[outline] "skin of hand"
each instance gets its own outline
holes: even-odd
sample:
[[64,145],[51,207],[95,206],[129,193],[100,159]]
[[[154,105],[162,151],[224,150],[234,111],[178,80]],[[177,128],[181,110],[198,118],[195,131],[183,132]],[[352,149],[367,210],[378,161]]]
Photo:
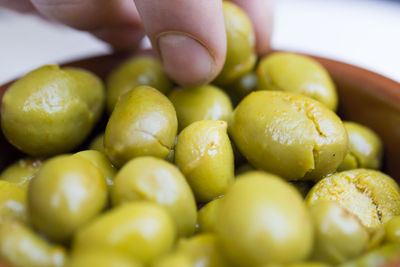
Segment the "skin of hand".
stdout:
[[[222,1],[194,0],[100,0],[0,0],[0,6],[24,13],[36,13],[47,19],[65,24],[76,29],[88,31],[109,44],[116,50],[131,50],[137,48],[144,35],[147,34],[155,51],[162,60],[164,68],[171,79],[182,85],[196,85],[208,83],[214,79],[222,69],[226,54],[226,37],[222,7]],[[256,50],[258,55],[264,55],[270,48],[270,40],[272,27],[274,0],[231,0],[245,11],[249,16],[254,28],[256,39]]]

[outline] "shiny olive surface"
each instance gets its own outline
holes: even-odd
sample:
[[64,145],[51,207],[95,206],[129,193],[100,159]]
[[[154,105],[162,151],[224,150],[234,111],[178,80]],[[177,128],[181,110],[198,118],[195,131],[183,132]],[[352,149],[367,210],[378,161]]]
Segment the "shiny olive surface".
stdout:
[[60,242],[67,242],[78,229],[91,220],[105,207],[107,200],[107,183],[102,173],[90,161],[74,156],[59,156],[47,161],[42,167],[30,184],[28,191],[28,205],[29,219],[36,230],[43,233],[52,240]]
[[312,250],[313,240],[313,228],[310,216],[301,196],[296,189],[289,185],[278,176],[258,171],[253,171],[239,176],[219,203],[216,227],[216,235],[222,251],[231,262],[238,266],[260,266],[264,264],[277,263],[283,264],[296,262],[307,259]]
[[173,104],[177,112],[179,131],[185,128],[193,122],[203,120],[219,120],[228,121],[232,113],[233,108],[230,100],[227,94],[221,89],[212,85],[205,85],[196,87],[175,89],[170,93],[169,98]]
[[222,70],[215,80],[216,84],[227,84],[251,70],[254,66],[256,62],[255,45],[255,36],[252,24],[246,13],[238,6],[228,1],[223,1],[223,7],[224,19],[227,38],[227,50],[225,63]]
[[228,187],[233,182],[234,174],[234,160],[232,148],[227,132],[227,123],[224,121],[217,121],[205,120],[193,123],[186,128],[179,134],[175,150],[175,162],[187,179],[193,191],[198,202],[206,202],[224,194]]
[[92,140],[90,144],[88,149],[91,150],[95,150],[100,152],[105,153],[104,144],[104,133],[101,133]]
[[392,217],[400,215],[400,188],[392,178],[378,171],[363,169],[356,169],[337,173],[322,179],[311,189],[306,198],[306,204],[311,205],[321,201],[334,201],[359,218],[363,225],[373,231],[380,227],[384,223],[391,219]]
[[257,68],[258,81],[257,90],[279,90],[292,92],[302,94],[320,102],[330,109],[332,110],[336,110],[338,102],[338,97],[335,86],[326,69],[315,60],[306,56],[285,52],[276,52],[265,57],[261,60]]
[[318,180],[324,176],[333,172],[340,165],[348,151],[348,137],[342,122],[338,116],[320,103],[302,95],[285,92],[267,91],[257,91],[249,95],[241,101],[234,111],[229,130],[230,135],[242,154],[249,160],[250,164],[257,168],[277,174],[288,180],[311,179]]
[[172,104],[167,97],[155,89],[147,86],[139,86],[122,96],[116,106],[108,122],[105,133],[104,143],[106,154],[116,167],[120,167],[128,161],[133,158],[141,156],[153,156],[161,158],[166,158],[170,152],[174,144],[178,126],[176,112]]
[[370,129],[364,126],[354,122],[344,122],[344,126],[347,132],[349,137],[349,141],[350,149],[343,163],[339,166],[338,170],[341,171],[349,169],[359,168],[376,169],[380,169],[381,164],[382,160],[383,148],[382,142],[376,133],[375,133]]
[[81,151],[73,155],[74,157],[78,157],[87,160],[93,164],[103,175],[106,180],[107,184],[110,186],[112,186],[114,182],[114,176],[116,175],[117,171],[116,169],[109,160],[104,154],[104,153],[94,150],[84,150],[86,151]]
[[330,202],[318,202],[314,205],[310,207],[311,215],[313,220],[315,239],[314,249],[312,258],[318,260],[332,264],[337,264],[345,262],[358,256],[366,250],[369,239],[369,234],[366,228],[362,225],[357,216],[356,216],[340,206],[335,202]]
[[26,158],[28,159],[21,159],[16,162],[5,169],[0,175],[0,179],[16,184],[20,186],[25,189],[27,189],[30,181],[34,176],[40,168],[44,160],[38,158],[34,159]]
[[391,242],[399,243],[400,245],[400,216],[396,216],[385,223],[384,227],[385,231],[385,241],[390,243]]
[[227,92],[232,98],[234,103],[236,104],[240,102],[243,98],[256,89],[258,81],[258,78],[255,72],[251,71],[236,79],[230,83],[224,86],[224,88]]
[[26,205],[26,191],[20,186],[16,184],[6,181],[0,180],[0,225],[7,220],[16,220],[25,222],[27,220]]
[[64,266],[66,255],[65,249],[59,246],[54,246],[48,243],[22,224],[18,222],[12,222],[8,221],[1,224],[0,227],[0,258],[7,261],[14,267],[60,267]]
[[105,250],[101,250],[97,251],[96,250],[92,251],[87,251],[73,254],[69,259],[65,267],[144,267],[140,262],[133,260],[129,257],[111,251]]
[[138,157],[128,162],[118,173],[115,179],[115,183],[111,192],[111,197],[113,205],[118,205],[132,201],[147,200],[155,202],[165,207],[176,224],[178,235],[183,236],[191,235],[195,231],[197,215],[197,209],[193,193],[182,173],[172,164],[164,160],[153,157]]
[[76,235],[73,244],[73,249],[74,253],[78,253],[86,251],[104,249],[111,252],[120,253],[134,260],[138,260],[144,263],[150,263],[170,250],[174,242],[176,236],[174,223],[166,210],[157,204],[149,202],[132,202],[117,207],[98,217],[90,223],[85,225]]
[[214,233],[216,228],[216,223],[218,211],[218,206],[221,201],[222,198],[218,198],[209,202],[198,211],[198,231],[207,233],[208,232]]
[[125,62],[111,73],[107,80],[107,110],[111,113],[115,106],[120,96],[141,85],[147,85],[155,88],[165,94],[171,89],[172,85],[171,81],[170,81],[162,68],[160,61],[150,56],[143,56],[139,57],[135,57]]
[[2,100],[1,113],[1,124],[3,132],[9,142],[25,153],[35,156],[46,156],[53,155],[70,151],[82,142],[87,136],[92,128],[96,118],[95,109],[92,105],[97,105],[96,102],[90,102],[82,93],[83,89],[91,90],[83,86],[87,83],[78,80],[68,72],[61,69],[58,66],[52,65],[39,68],[29,73],[11,85],[6,91]]

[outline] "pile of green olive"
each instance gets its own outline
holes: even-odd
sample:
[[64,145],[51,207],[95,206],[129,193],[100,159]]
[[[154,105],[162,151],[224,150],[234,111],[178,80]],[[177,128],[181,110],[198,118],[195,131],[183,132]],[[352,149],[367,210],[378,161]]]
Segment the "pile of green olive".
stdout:
[[[9,142],[27,155],[4,170],[0,175],[0,261],[16,267],[141,267],[269,267],[378,266],[398,260],[400,252],[400,189],[395,180],[380,171],[383,149],[381,139],[370,129],[354,122],[343,122],[335,113],[338,103],[336,88],[326,70],[313,59],[293,53],[277,52],[257,60],[254,50],[254,34],[250,21],[238,7],[225,1],[224,10],[228,44],[227,59],[222,71],[213,84],[179,89],[166,76],[159,61],[151,56],[137,56],[125,62],[110,74],[105,84],[95,74],[82,69],[45,66],[32,71],[11,85],[5,93],[1,104],[1,129]],[[93,137],[93,130],[103,116],[107,119],[107,126],[91,142],[87,150],[79,151],[84,141]]]

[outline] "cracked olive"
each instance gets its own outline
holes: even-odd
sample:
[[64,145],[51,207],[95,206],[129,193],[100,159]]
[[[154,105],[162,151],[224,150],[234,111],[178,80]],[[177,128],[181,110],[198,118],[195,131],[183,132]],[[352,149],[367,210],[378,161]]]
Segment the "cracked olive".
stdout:
[[230,124],[229,132],[240,151],[254,167],[277,174],[288,180],[312,179],[317,180],[328,174],[334,172],[343,160],[348,150],[348,137],[342,122],[336,114],[317,101],[302,95],[285,92],[267,91],[257,91],[245,97],[235,109]]
[[5,169],[0,175],[0,179],[20,185],[22,188],[27,189],[30,181],[34,176],[40,168],[43,162],[43,159],[21,159],[16,162]]
[[104,139],[104,143],[106,154],[116,167],[120,167],[128,161],[133,158],[141,156],[153,156],[166,159],[174,145],[175,139],[177,132],[177,118],[175,110],[172,104],[167,97],[155,89],[147,86],[139,86],[122,96],[115,107],[107,124]]
[[26,204],[26,191],[20,186],[16,184],[6,181],[0,180],[0,225],[7,220],[16,220],[24,222],[27,221]]

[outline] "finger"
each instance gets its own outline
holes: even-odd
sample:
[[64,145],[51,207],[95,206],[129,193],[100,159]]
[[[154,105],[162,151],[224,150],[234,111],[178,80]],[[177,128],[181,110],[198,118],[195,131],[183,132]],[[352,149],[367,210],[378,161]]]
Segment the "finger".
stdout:
[[23,13],[32,12],[35,10],[33,6],[30,2],[29,0],[0,0],[0,7],[2,7],[19,12]]
[[186,85],[202,84],[211,81],[220,71],[224,63],[226,51],[226,35],[224,25],[222,6],[222,1],[210,0],[198,0],[194,1],[174,0],[135,0],[136,5],[142,20],[145,30],[151,41],[154,48],[160,56],[167,74],[179,84]]
[[33,4],[40,14],[77,29],[90,31],[100,38],[108,42],[118,49],[124,49],[136,46],[143,34],[142,27],[138,13],[132,0],[42,0],[32,0]]
[[270,42],[272,33],[273,21],[273,14],[275,2],[274,0],[230,0],[240,6],[249,16],[252,22],[254,29],[256,37],[256,50],[259,55],[262,55],[266,53],[270,50]]

